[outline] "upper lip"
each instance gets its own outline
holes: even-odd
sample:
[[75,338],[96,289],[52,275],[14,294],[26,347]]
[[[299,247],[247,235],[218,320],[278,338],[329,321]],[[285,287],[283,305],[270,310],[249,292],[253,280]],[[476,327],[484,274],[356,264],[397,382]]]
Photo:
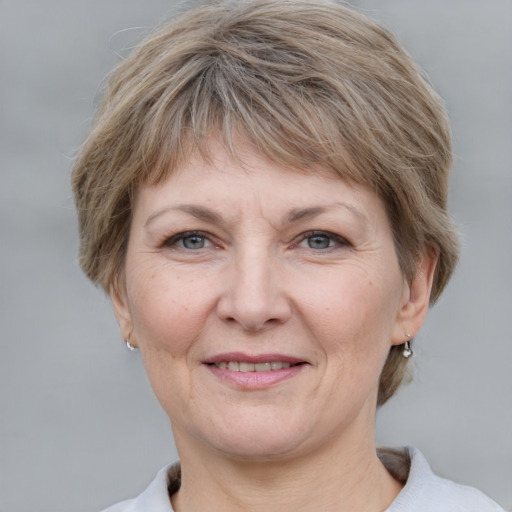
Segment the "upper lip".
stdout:
[[305,360],[292,356],[274,353],[260,354],[248,354],[240,352],[229,352],[215,355],[204,360],[203,363],[208,364],[219,364],[219,363],[232,361],[250,363],[280,362],[284,362],[292,364],[306,363]]

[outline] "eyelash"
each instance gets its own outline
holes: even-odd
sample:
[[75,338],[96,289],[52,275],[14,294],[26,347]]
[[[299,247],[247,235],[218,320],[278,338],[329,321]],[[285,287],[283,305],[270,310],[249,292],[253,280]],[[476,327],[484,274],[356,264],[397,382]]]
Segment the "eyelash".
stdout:
[[[326,231],[320,231],[309,231],[304,233],[300,235],[300,239],[297,244],[294,245],[294,248],[299,247],[300,244],[305,241],[308,241],[315,238],[322,239],[327,239],[329,243],[328,247],[320,248],[314,248],[308,245],[307,249],[311,249],[319,252],[326,251],[334,249],[338,247],[349,247],[352,245],[346,239],[340,236],[330,232]],[[332,246],[330,242],[334,242]]]
[[[312,230],[301,234],[299,240],[291,248],[301,248],[300,246],[303,242],[308,241],[308,247],[302,247],[304,248],[313,250],[316,252],[323,252],[334,249],[338,247],[350,247],[351,245],[347,240],[340,236],[327,231]],[[203,242],[211,244],[215,248],[215,244],[211,241],[210,235],[202,231],[193,230],[195,231],[188,231],[176,234],[167,239],[163,242],[162,246],[170,248],[172,247],[191,251],[209,248],[204,246],[194,248],[184,246],[184,240],[191,238],[203,239]],[[309,241],[314,238],[326,240],[328,241],[328,247],[318,247],[314,248],[309,245]],[[181,241],[182,245],[178,245]]]
[[185,245],[179,246],[178,244],[186,239],[191,238],[198,238],[202,239],[206,242],[208,242],[214,246],[213,242],[211,241],[210,237],[207,233],[200,231],[185,231],[172,236],[164,241],[162,245],[163,247],[172,248],[174,247],[179,249],[190,250],[190,251],[202,249],[205,247],[201,247],[194,249],[183,246]]

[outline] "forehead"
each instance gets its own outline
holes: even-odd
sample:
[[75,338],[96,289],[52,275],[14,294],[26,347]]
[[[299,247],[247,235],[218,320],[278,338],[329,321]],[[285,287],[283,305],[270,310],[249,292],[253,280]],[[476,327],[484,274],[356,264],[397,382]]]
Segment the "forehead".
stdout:
[[[244,139],[237,141],[237,146],[231,149],[220,141],[215,140],[209,141],[197,149],[190,151],[184,159],[172,167],[168,167],[167,172],[161,173],[155,179],[144,182],[137,188],[141,190],[154,190],[162,187],[167,183],[170,188],[192,190],[196,193],[205,187],[211,186],[213,182],[227,191],[237,186],[243,186],[248,182],[263,182],[268,183],[270,189],[275,189],[278,184],[287,186],[279,188],[281,192],[291,193],[298,184],[315,183],[342,183],[348,188],[358,188],[357,183],[349,177],[351,173],[333,169],[327,165],[320,163],[300,162],[299,164],[281,161],[279,157],[273,158],[260,151],[252,144]],[[314,190],[309,190],[310,195]]]
[[234,157],[220,145],[212,146],[206,159],[198,153],[192,154],[188,161],[170,173],[156,185],[144,185],[139,188],[134,213],[149,219],[166,210],[178,210],[182,212],[198,214],[202,210],[201,216],[206,219],[206,210],[212,218],[217,214],[226,220],[230,219],[234,222],[248,212],[274,219],[296,220],[321,214],[329,209],[352,215],[365,222],[386,216],[380,198],[367,187],[347,180],[329,169],[319,165],[298,169],[276,163],[248,145],[243,146]]
[[340,149],[338,165],[333,165],[332,161],[321,161],[318,157],[298,155],[291,159],[277,148],[275,154],[266,147],[260,149],[246,137],[242,128],[240,133],[231,142],[223,138],[208,138],[192,143],[189,137],[185,137],[180,158],[162,156],[160,165],[140,178],[135,185],[135,190],[161,184],[168,181],[177,184],[186,181],[195,181],[194,188],[200,188],[202,182],[209,180],[225,181],[227,174],[232,179],[242,181],[255,176],[263,170],[273,170],[273,181],[294,181],[301,180],[301,176],[309,176],[313,182],[315,178],[343,182],[348,186],[366,185],[371,182],[370,173],[363,173],[353,165],[350,158]]

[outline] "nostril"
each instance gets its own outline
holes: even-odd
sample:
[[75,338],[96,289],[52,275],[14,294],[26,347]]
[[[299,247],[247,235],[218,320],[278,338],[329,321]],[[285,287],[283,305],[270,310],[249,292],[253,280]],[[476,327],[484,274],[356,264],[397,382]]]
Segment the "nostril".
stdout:
[[225,292],[221,296],[217,305],[217,315],[222,321],[232,325],[237,324],[246,331],[253,332],[280,325],[288,320],[291,314],[291,307],[283,293],[267,275],[260,272],[257,279],[253,275],[250,280],[247,276],[233,276],[233,281]]

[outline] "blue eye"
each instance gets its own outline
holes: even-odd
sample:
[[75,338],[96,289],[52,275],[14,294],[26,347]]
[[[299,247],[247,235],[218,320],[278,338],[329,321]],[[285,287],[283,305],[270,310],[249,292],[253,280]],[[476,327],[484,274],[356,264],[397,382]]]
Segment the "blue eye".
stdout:
[[212,243],[204,233],[192,231],[193,232],[186,232],[177,234],[165,241],[165,246],[171,248],[173,247],[190,250],[198,250],[210,247],[213,245]]
[[336,247],[345,246],[349,245],[347,241],[340,237],[331,233],[327,232],[321,232],[315,231],[313,232],[309,232],[302,235],[303,238],[299,244],[299,246],[308,248],[319,251],[328,249]]
[[203,236],[195,235],[191,235],[193,236],[186,236],[181,239],[182,244],[184,248],[189,249],[200,249],[204,248],[206,242],[206,238]]
[[308,247],[312,249],[325,249],[331,246],[331,244],[332,240],[326,235],[314,235],[316,236],[309,237],[305,240],[307,240]]

